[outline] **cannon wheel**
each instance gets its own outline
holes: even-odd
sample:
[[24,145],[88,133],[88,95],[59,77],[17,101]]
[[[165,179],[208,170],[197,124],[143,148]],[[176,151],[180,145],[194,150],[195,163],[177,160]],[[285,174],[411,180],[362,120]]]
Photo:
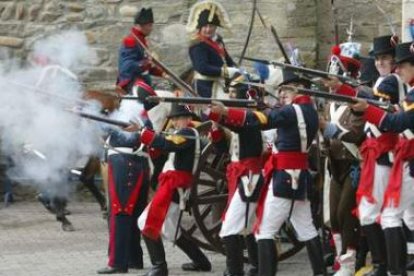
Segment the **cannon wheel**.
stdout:
[[[195,242],[202,248],[207,250],[219,252],[225,254],[224,248],[220,238],[219,233],[221,226],[221,215],[225,207],[227,199],[227,187],[225,171],[225,166],[228,160],[228,156],[219,156],[214,152],[214,148],[212,144],[208,144],[204,149],[200,158],[199,167],[194,176],[196,180],[192,187],[190,199],[190,205],[192,218],[187,218],[187,223],[182,223],[182,233]],[[278,261],[284,260],[296,254],[303,248],[303,244],[297,240],[293,229],[285,223],[280,233],[280,238],[276,238],[279,255]]]

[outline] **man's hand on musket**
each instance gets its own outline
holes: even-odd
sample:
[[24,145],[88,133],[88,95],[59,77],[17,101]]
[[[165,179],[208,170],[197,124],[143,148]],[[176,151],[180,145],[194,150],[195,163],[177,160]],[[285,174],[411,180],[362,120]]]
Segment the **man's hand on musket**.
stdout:
[[330,78],[325,78],[321,79],[321,81],[325,87],[332,89],[334,91],[338,89],[343,83],[336,77],[332,76],[328,77]]
[[213,100],[211,104],[211,112],[218,114],[220,114],[222,116],[227,116],[228,112],[228,108],[221,102],[219,101],[215,101]]
[[360,99],[356,99],[357,102],[356,103],[351,105],[352,110],[356,112],[363,112],[367,109],[369,105],[366,100]]

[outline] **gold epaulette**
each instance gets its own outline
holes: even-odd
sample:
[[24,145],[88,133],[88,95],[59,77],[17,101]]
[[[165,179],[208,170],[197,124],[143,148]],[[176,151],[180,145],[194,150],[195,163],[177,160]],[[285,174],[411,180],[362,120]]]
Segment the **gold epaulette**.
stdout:
[[190,47],[194,46],[202,42],[202,40],[201,40],[199,35],[197,34],[193,34],[193,36],[192,34],[190,38],[189,45]]

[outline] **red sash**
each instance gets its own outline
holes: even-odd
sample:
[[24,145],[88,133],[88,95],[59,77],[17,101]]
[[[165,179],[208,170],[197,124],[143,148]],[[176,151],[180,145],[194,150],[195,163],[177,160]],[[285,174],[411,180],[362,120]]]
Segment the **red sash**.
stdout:
[[237,162],[232,162],[227,166],[227,170],[226,175],[228,183],[228,197],[226,209],[223,213],[222,220],[226,219],[225,218],[225,214],[235,192],[237,188],[237,184],[240,177],[248,174],[250,170],[254,174],[260,173],[262,168],[261,157],[252,157],[250,158],[245,158]]
[[397,145],[395,151],[395,157],[393,166],[391,172],[390,176],[390,180],[385,193],[385,197],[384,206],[389,206],[398,207],[400,202],[401,187],[403,179],[403,166],[405,161],[409,160],[414,158],[414,139],[409,140],[404,138],[400,138],[400,140]]
[[131,216],[134,210],[135,205],[137,200],[138,200],[138,196],[141,189],[143,178],[145,172],[142,172],[139,177],[138,176],[137,182],[125,206],[122,206],[119,200],[118,194],[116,193],[115,184],[113,177],[112,166],[110,165],[108,166],[109,184],[109,192],[111,199],[111,211],[112,215],[117,215],[122,212],[127,214]]
[[225,50],[220,43],[216,42],[209,38],[200,34],[198,36],[199,40],[205,43],[215,50],[217,53],[218,54],[223,58],[225,57]]
[[261,192],[259,197],[258,204],[256,212],[257,218],[254,228],[254,232],[259,233],[260,227],[261,222],[263,217],[264,205],[268,190],[268,186],[271,181],[274,170],[298,169],[303,170],[308,169],[308,154],[303,152],[279,152],[270,156],[266,163],[264,167],[264,172],[265,184]]
[[374,176],[376,160],[383,154],[389,152],[393,150],[398,141],[398,135],[391,133],[383,133],[380,137],[376,138],[367,138],[361,146],[360,151],[363,161],[360,179],[356,196],[358,205],[363,196],[367,197],[368,202],[372,203],[376,202],[372,195],[372,193],[374,182]]
[[148,211],[148,215],[145,224],[144,228],[142,231],[143,235],[152,239],[157,240],[160,236],[161,230],[171,202],[173,195],[174,191],[178,188],[189,188],[193,181],[193,177],[191,173],[186,171],[169,170],[160,174],[158,179],[159,181],[159,187],[156,192],[153,198]]

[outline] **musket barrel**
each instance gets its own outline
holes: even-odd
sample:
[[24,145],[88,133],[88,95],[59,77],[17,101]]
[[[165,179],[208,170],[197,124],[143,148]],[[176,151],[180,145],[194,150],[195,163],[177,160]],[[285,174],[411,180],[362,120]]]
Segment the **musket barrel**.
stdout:
[[345,83],[354,87],[361,85],[361,83],[356,80],[353,79],[348,77],[335,74],[333,74],[323,71],[302,67],[300,67],[285,63],[282,62],[272,61],[267,60],[248,57],[244,57],[244,59],[255,62],[263,63],[265,64],[272,65],[283,68],[283,69],[292,71],[296,73],[304,75],[313,76],[324,78],[334,77],[338,78],[341,82]]
[[329,100],[346,103],[352,103],[350,104],[357,103],[358,98],[366,101],[370,104],[379,107],[388,111],[394,111],[394,110],[393,106],[385,102],[378,101],[376,100],[357,97],[353,97],[337,94],[332,94],[327,92],[309,89],[305,88],[301,88],[292,86],[282,86],[295,91],[296,91],[300,94],[322,98]]
[[210,105],[213,101],[217,101],[222,102],[225,106],[232,107],[240,107],[244,108],[253,107],[257,107],[257,102],[253,100],[234,99],[217,99],[197,97],[166,97],[150,96],[145,99],[149,102],[166,102],[182,104],[197,105]]

